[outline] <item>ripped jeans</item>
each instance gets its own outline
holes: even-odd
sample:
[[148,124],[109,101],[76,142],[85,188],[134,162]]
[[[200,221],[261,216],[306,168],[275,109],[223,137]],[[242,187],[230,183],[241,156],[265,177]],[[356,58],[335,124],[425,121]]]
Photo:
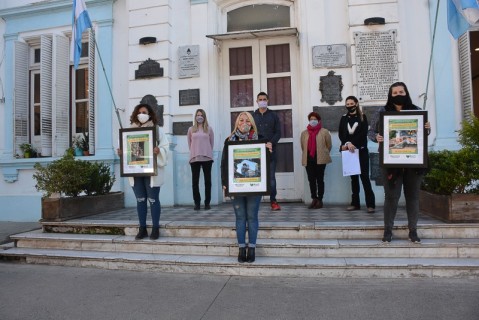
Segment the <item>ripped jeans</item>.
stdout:
[[159,227],[159,223],[161,211],[161,206],[159,198],[160,187],[150,187],[150,177],[134,177],[134,182],[133,189],[137,202],[137,211],[139,222],[140,227],[146,227],[147,207],[147,200],[150,204],[151,213],[152,219],[152,227]]

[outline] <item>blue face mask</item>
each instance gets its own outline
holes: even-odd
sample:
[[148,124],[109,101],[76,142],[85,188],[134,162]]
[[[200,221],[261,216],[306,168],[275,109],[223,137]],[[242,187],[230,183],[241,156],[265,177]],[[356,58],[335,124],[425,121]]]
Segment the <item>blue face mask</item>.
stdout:
[[318,120],[310,120],[309,123],[310,126],[313,127],[317,126],[319,122]]

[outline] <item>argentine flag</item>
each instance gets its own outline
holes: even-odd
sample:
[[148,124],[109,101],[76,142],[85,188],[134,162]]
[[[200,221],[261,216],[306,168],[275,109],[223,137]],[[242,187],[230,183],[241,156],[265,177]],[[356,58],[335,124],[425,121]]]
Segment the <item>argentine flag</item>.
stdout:
[[479,22],[479,6],[477,0],[448,0],[447,6],[447,10],[448,28],[452,36],[456,39],[466,32],[471,25],[474,25]]
[[84,0],[73,0],[73,5],[72,28],[72,46],[71,50],[73,54],[74,68],[77,70],[81,54],[82,46],[82,33],[87,29],[92,27],[92,26],[86,7]]

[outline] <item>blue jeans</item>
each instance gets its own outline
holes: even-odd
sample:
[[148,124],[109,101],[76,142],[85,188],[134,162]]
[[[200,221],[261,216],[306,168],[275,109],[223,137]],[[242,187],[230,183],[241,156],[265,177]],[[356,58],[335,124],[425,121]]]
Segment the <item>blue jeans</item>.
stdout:
[[271,156],[270,167],[270,201],[273,202],[273,201],[276,202],[277,189],[276,186],[276,179],[275,175],[276,171],[276,162],[277,164],[276,154],[273,153]]
[[255,247],[256,245],[257,236],[259,225],[258,218],[258,214],[261,198],[261,196],[235,196],[232,201],[235,213],[236,219],[236,231],[237,239],[239,247],[246,247],[246,227],[248,227],[248,237],[249,247]]
[[133,189],[137,202],[137,211],[139,222],[140,227],[146,227],[147,205],[147,198],[150,205],[152,220],[152,227],[159,227],[159,223],[161,211],[161,206],[159,198],[160,187],[150,187],[150,177],[134,177],[134,184]]

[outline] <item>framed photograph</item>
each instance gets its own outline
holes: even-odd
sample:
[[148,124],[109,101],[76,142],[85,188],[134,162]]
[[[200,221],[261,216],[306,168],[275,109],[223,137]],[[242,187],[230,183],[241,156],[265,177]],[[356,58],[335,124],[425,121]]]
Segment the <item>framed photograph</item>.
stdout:
[[122,152],[120,156],[120,175],[123,177],[152,176],[157,174],[157,158],[153,152],[153,150],[157,140],[155,127],[146,127],[144,128],[130,128],[120,129],[120,148]]
[[424,126],[427,121],[427,111],[415,111],[387,112],[381,113],[380,131],[384,138],[384,142],[380,146],[380,162],[384,167],[419,168],[427,168],[427,133]]
[[269,195],[270,191],[269,181],[270,179],[270,153],[266,146],[266,142],[250,141],[231,141],[227,143],[227,156],[228,182],[225,193],[228,196]]

